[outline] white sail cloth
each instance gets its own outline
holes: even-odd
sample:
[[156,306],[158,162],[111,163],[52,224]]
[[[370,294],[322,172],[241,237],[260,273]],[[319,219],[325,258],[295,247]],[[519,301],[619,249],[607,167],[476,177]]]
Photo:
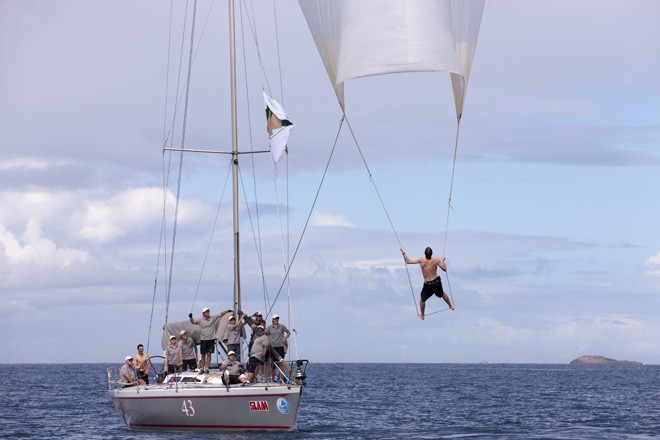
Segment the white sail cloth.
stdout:
[[291,130],[294,126],[289,117],[286,111],[281,104],[263,92],[263,97],[267,111],[269,108],[271,113],[267,118],[267,130],[269,134],[270,148],[274,173],[277,174],[277,164],[285,152]]
[[460,120],[485,0],[298,0],[341,106],[344,108],[344,82],[350,79],[373,75],[402,72],[427,71],[444,71],[451,72],[457,116]]

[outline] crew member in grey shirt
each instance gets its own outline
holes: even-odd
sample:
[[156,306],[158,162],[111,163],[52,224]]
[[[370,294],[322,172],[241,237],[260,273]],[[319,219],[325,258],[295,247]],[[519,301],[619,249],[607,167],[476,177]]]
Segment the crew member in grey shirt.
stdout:
[[184,329],[180,333],[180,338],[179,344],[181,349],[182,361],[182,370],[189,370],[193,371],[197,369],[198,358],[195,341],[190,337]]
[[120,369],[120,375],[119,382],[125,384],[124,386],[131,386],[139,384],[144,386],[145,382],[142,380],[137,378],[134,369],[132,365],[133,358],[130,356],[126,356],[124,363]]
[[180,372],[182,365],[181,348],[175,336],[171,335],[169,339],[170,343],[165,350],[165,358],[164,365],[166,370],[168,374],[172,374],[176,372]]
[[259,325],[256,329],[256,333],[257,335],[253,342],[248,362],[248,383],[252,382],[257,374],[258,374],[259,366],[263,365],[265,360],[266,354],[268,350],[268,338],[264,332],[265,330],[263,326]]
[[212,353],[214,352],[215,340],[215,332],[219,318],[233,311],[231,310],[223,311],[214,316],[211,316],[209,307],[204,307],[202,317],[196,320],[192,318],[192,313],[189,314],[190,323],[200,325],[200,350],[201,354],[200,365],[200,371],[208,373],[210,368]]
[[230,383],[229,384],[245,383],[247,379],[244,373],[244,369],[240,363],[236,358],[236,355],[234,351],[228,351],[228,358],[222,365],[221,363],[220,369],[224,371],[222,378],[224,384]]
[[229,318],[229,321],[226,328],[227,340],[227,350],[235,352],[236,358],[240,361],[241,357],[240,355],[241,351],[241,347],[240,340],[242,329],[245,324],[243,320],[247,315],[244,313],[242,313],[238,320],[233,316]]
[[272,367],[273,357],[282,370],[283,366],[281,364],[286,353],[285,346],[291,333],[287,327],[279,323],[279,316],[275,313],[272,317],[272,324],[264,331],[268,338],[270,349],[267,354],[266,371],[272,375],[272,379],[274,380],[276,375],[276,370]]

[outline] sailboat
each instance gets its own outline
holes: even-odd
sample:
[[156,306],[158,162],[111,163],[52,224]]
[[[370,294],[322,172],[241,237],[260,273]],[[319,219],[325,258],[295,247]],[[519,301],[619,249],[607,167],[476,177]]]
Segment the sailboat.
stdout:
[[[353,78],[402,72],[429,71],[450,72],[457,118],[460,123],[474,50],[485,0],[298,0],[345,117],[344,83]],[[170,375],[162,383],[125,387],[109,372],[108,377],[110,397],[129,428],[139,430],[233,431],[246,430],[293,430],[296,425],[296,418],[306,375],[307,360],[289,361],[282,383],[255,383],[248,386],[224,385],[211,374],[201,376],[194,372]],[[238,187],[237,166],[239,153],[234,133],[232,139],[233,212],[234,218],[234,314],[240,310],[240,277],[238,231]],[[235,89],[235,71],[233,31],[233,0],[229,0],[230,22],[230,65]],[[232,134],[236,129],[235,91],[232,95]],[[174,333],[180,327],[166,327],[166,333]],[[216,333],[216,339],[222,339],[222,334]]]
[[[223,382],[223,372],[217,369],[177,372],[167,375],[158,372],[156,383],[148,384],[124,383],[116,368],[108,369],[108,394],[129,429],[148,431],[180,431],[213,432],[256,430],[261,431],[285,431],[294,429],[308,364],[307,360],[284,360],[280,358],[276,364],[279,371],[277,381],[271,380],[270,373],[265,371],[260,381],[232,384]],[[216,346],[227,358],[229,353],[223,342],[226,325],[230,315],[241,316],[241,304],[238,219],[239,208],[238,195],[238,163],[239,153],[236,131],[236,78],[234,10],[234,0],[229,0],[230,58],[231,83],[232,145],[231,155],[233,188],[234,309],[219,320],[215,333]],[[170,322],[165,321],[162,341],[163,349],[171,337],[178,337],[181,330],[185,330],[199,344],[199,330],[188,321]],[[208,153],[212,151],[181,150],[164,146],[164,150],[187,152]],[[151,362],[156,363],[156,357],[152,356]],[[270,107],[276,107],[271,100]]]

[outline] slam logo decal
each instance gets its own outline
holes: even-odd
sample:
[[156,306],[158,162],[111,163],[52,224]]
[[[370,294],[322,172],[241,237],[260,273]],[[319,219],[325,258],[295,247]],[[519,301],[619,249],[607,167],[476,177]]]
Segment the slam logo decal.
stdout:
[[250,401],[249,404],[250,411],[269,411],[268,401]]
[[279,398],[276,403],[277,408],[281,414],[285,415],[288,414],[290,410],[290,406],[286,399],[282,398]]

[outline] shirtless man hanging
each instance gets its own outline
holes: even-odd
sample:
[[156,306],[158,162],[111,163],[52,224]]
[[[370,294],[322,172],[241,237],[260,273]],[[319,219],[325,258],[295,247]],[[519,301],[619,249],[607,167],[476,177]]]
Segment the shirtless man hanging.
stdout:
[[400,248],[406,264],[419,264],[425,281],[421,293],[419,318],[424,320],[425,304],[426,300],[434,294],[443,299],[448,305],[451,310],[456,309],[447,295],[443,290],[441,280],[437,273],[437,268],[439,267],[446,272],[447,268],[445,264],[445,258],[443,255],[442,259],[432,258],[432,250],[429,246],[425,250],[425,258],[409,259],[404,249]]

